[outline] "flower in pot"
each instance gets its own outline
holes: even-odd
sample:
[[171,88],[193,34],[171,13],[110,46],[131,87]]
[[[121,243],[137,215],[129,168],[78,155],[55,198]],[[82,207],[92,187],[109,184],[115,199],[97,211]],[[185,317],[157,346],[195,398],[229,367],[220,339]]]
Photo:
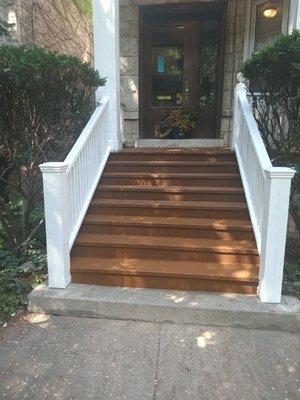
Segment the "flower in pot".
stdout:
[[181,139],[186,137],[197,124],[197,120],[198,116],[197,113],[188,111],[181,108],[172,111],[167,115],[160,118],[158,122],[155,127],[155,133],[157,137],[165,139]]

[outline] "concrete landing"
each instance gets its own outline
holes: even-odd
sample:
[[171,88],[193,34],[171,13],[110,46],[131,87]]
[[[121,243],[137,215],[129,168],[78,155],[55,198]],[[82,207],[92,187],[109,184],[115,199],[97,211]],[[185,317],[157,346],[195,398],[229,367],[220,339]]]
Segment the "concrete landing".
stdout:
[[146,289],[124,288],[71,284],[65,289],[50,289],[43,285],[39,286],[29,294],[29,310],[33,312],[44,312],[50,314],[125,320],[132,320],[150,322],[195,324],[225,327],[233,327],[287,331],[295,332],[300,331],[300,301],[293,297],[283,296],[281,304],[271,304],[261,303],[258,297],[233,294],[223,294],[196,292],[172,291]]
[[142,148],[148,148],[146,147],[153,148],[202,148],[213,147],[211,148],[218,147],[225,147],[229,144],[222,139],[138,139],[135,143],[135,147]]

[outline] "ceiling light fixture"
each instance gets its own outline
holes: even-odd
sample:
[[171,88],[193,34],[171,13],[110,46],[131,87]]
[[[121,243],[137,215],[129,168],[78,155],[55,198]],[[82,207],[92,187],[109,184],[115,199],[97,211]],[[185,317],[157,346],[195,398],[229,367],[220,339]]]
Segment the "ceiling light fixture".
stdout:
[[271,19],[269,18],[274,18],[277,14],[277,9],[275,8],[268,8],[263,11],[263,13],[264,17],[268,18]]

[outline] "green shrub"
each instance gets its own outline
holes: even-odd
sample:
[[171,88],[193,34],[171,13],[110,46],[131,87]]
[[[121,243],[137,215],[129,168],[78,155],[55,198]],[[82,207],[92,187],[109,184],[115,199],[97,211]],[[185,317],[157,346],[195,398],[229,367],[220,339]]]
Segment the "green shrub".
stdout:
[[299,297],[300,297],[300,262],[298,259],[298,262],[286,262],[285,267],[284,265],[283,286],[283,293],[286,294],[295,295]]
[[[253,54],[251,58],[243,63],[241,71],[250,81],[249,89],[252,97],[253,112],[266,147],[274,165],[295,167],[299,172],[300,164],[300,31],[295,31],[291,34],[286,36],[282,35],[271,45],[266,46],[261,52]],[[292,194],[290,210],[300,233],[300,206],[299,202],[300,192],[300,183],[299,174],[296,175],[292,183]]]
[[[246,78],[250,80],[249,90],[253,96],[255,112],[263,137],[268,148],[271,153],[275,151],[285,155],[293,151],[300,149],[300,141],[299,96],[298,90],[300,87],[300,31],[294,31],[291,35],[285,36],[281,34],[274,43],[263,48],[261,52],[253,54],[251,58],[243,63],[242,68],[242,72]],[[287,119],[281,118],[283,114]]]
[[74,57],[48,52],[36,47],[31,48],[21,47],[1,46],[0,51],[0,205],[0,240],[6,248],[17,249],[26,246],[36,235],[43,223],[43,212],[41,204],[41,176],[38,164],[49,161],[62,161],[70,149],[95,108],[94,94],[97,87],[105,84],[105,80],[89,65]]
[[26,250],[19,254],[5,250],[0,251],[0,327],[20,308],[26,305],[28,301],[27,297],[28,293],[32,290],[35,285],[40,283],[45,278],[46,260],[45,250],[41,248],[36,248],[36,244],[31,243]]

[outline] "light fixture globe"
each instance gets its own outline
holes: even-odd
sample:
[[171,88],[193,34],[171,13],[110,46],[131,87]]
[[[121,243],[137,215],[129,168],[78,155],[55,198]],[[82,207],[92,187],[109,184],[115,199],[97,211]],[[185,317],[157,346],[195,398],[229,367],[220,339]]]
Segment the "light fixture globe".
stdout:
[[264,17],[268,18],[271,19],[269,18],[274,18],[277,14],[277,9],[272,7],[267,7],[269,8],[266,8],[263,12]]

